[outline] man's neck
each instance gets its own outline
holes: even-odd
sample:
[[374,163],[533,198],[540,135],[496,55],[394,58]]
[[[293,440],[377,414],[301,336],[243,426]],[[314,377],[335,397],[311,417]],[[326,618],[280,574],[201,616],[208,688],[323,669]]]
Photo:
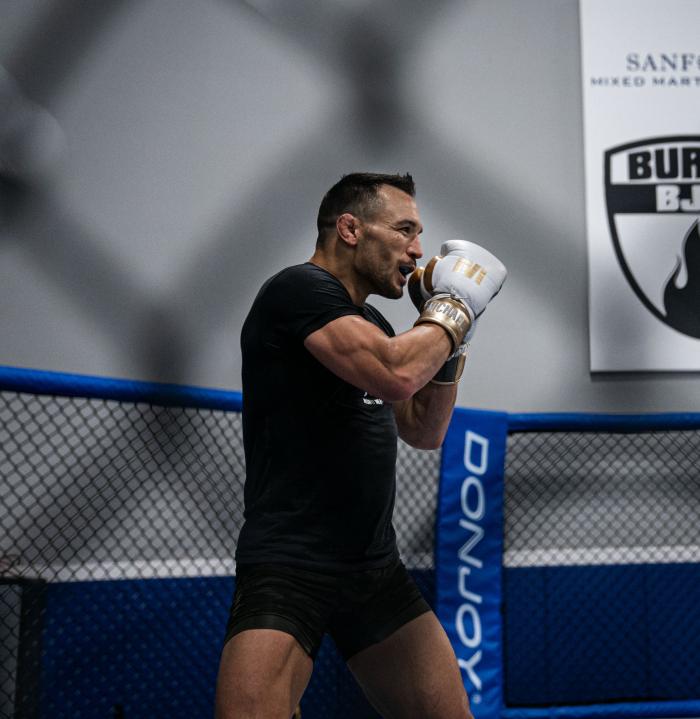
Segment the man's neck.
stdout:
[[358,306],[363,306],[369,293],[361,289],[358,285],[357,277],[352,269],[346,262],[341,260],[334,255],[321,249],[317,248],[309,261],[334,275],[343,285],[350,296],[353,303]]

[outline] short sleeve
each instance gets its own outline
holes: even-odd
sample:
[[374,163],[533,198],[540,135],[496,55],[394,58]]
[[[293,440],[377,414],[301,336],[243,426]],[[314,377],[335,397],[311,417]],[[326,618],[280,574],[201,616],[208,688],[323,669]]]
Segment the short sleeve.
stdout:
[[386,334],[390,337],[395,337],[395,332],[392,326],[384,316],[373,306],[368,303],[364,304],[364,317],[382,330]]
[[289,268],[276,276],[270,281],[265,291],[266,315],[274,315],[278,333],[302,341],[310,334],[337,318],[348,315],[362,315],[362,309],[354,304],[342,283],[329,272],[310,263]]

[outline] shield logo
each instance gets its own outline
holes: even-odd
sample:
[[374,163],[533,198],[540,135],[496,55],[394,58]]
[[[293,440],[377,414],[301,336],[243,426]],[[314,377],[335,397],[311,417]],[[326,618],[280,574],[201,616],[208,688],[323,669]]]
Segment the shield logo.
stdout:
[[609,227],[616,254],[624,275],[638,298],[655,317],[677,331],[694,338],[700,338],[700,231],[698,225],[700,218],[700,136],[674,136],[652,138],[611,148],[605,152],[605,190]]

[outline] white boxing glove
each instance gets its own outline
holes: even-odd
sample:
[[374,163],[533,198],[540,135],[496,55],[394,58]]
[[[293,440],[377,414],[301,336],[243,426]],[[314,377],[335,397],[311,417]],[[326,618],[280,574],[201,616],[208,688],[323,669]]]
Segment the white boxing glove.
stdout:
[[507,276],[507,269],[494,255],[474,243],[462,240],[454,239],[444,243],[441,248],[441,254],[431,259],[424,270],[418,269],[409,278],[409,293],[413,301],[420,309],[425,301],[436,294],[446,294],[461,301],[466,308],[473,323],[483,312],[490,301],[500,290]]

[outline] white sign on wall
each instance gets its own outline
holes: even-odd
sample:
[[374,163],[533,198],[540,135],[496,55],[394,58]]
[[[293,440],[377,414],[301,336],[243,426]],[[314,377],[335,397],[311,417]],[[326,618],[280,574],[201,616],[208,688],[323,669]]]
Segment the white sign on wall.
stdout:
[[587,230],[589,265],[590,355],[591,371],[700,370],[700,51],[700,0],[580,0],[583,76]]

